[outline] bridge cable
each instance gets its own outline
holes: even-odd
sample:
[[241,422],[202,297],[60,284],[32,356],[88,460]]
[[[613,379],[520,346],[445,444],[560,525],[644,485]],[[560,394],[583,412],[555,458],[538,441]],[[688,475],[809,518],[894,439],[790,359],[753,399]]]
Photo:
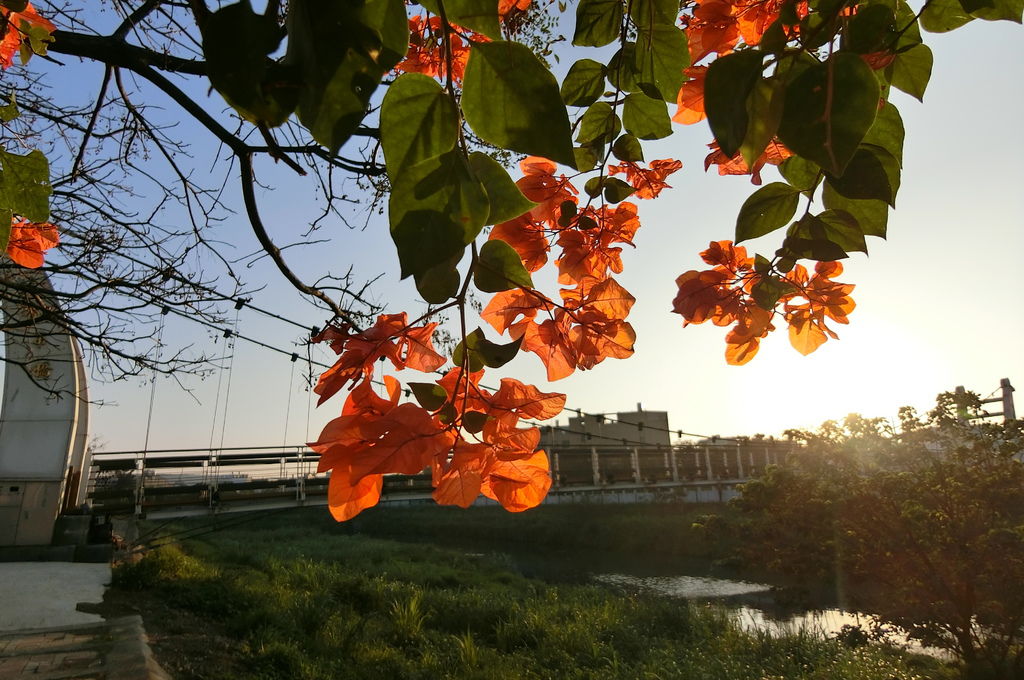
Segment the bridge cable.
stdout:
[[[601,413],[593,413],[569,407],[564,410],[574,411],[581,417],[591,417],[638,428],[643,427],[650,430],[667,433],[679,437],[690,437],[723,441],[742,441],[741,439],[688,432],[681,429],[665,428],[649,424],[628,421]],[[224,333],[231,332],[234,337],[289,357],[294,353],[245,335],[237,333],[237,324],[234,332],[222,328],[216,324],[187,314],[172,308],[170,311],[194,322]],[[312,370],[314,366],[328,370],[332,365],[312,359],[309,351],[310,347],[307,343],[307,356],[302,358],[310,368],[310,383],[312,383]],[[269,315],[279,318],[308,331],[308,327],[270,312],[265,312]],[[621,442],[622,438],[590,433],[596,438]],[[576,430],[548,425],[537,424],[541,427],[550,427],[561,431],[584,434]],[[649,446],[650,442],[641,442],[634,440],[628,440],[638,445]],[[309,439],[308,427],[309,409],[307,409],[307,426],[306,439]],[[484,389],[495,390],[492,386],[481,385]],[[373,380],[374,384],[383,385],[381,381]],[[241,303],[245,306],[252,306],[247,303]]]

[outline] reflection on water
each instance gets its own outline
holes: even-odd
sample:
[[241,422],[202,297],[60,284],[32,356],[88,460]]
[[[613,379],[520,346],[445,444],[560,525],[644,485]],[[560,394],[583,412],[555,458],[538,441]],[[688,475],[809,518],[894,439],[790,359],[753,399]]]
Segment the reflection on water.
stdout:
[[638,589],[657,594],[688,599],[721,598],[770,591],[771,586],[764,584],[707,577],[684,575],[643,577],[617,574],[597,574],[592,578],[597,582],[629,589]]
[[[734,601],[731,608],[737,621],[744,629],[783,634],[805,631],[833,637],[846,626],[858,626],[866,632],[875,629],[879,624],[875,617],[861,613],[844,611],[835,608],[802,612],[781,618],[772,617],[761,609],[740,603],[747,596],[762,595],[771,592],[771,586],[759,583],[710,577],[678,575],[672,576],[636,576],[619,573],[608,573],[593,575],[593,581],[627,590],[642,591],[662,596],[705,601],[729,598]],[[926,647],[890,630],[884,637],[887,642],[914,652],[926,654],[940,658],[949,658],[942,650]]]

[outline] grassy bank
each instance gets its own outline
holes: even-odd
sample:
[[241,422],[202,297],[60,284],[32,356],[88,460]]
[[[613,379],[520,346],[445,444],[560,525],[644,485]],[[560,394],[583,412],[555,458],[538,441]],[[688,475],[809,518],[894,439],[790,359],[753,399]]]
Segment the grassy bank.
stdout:
[[488,559],[437,548],[352,535],[312,514],[285,513],[170,544],[147,555],[141,562],[117,568],[112,599],[141,610],[159,658],[177,678],[483,678],[642,678],[899,680],[917,677],[942,678],[934,661],[906,658],[881,647],[852,648],[805,633],[781,637],[743,633],[722,610],[693,607],[678,601],[626,597],[596,587],[547,584],[511,573]]

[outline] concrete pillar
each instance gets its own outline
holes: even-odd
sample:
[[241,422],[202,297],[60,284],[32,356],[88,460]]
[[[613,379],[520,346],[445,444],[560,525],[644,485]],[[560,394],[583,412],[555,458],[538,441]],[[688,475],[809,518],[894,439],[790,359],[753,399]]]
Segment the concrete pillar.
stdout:
[[1000,385],[1002,392],[1002,410],[1005,423],[1016,418],[1013,394],[1014,390],[1008,378],[1004,378],[1000,380]]
[[737,444],[736,452],[737,472],[736,478],[740,479],[744,479],[744,472],[742,460],[742,448],[740,444]]
[[601,481],[599,458],[595,447],[591,447],[590,451],[591,453],[591,458],[593,478],[593,485],[600,485]]
[[676,454],[676,450],[674,448],[669,451],[671,469],[672,481],[677,483],[679,480],[679,474]]
[[634,447],[631,451],[631,464],[634,483],[640,483],[642,478],[640,469],[638,449]]
[[552,454],[553,460],[553,481],[556,486],[560,485],[559,481],[560,477],[560,463],[559,454],[554,453]]
[[710,450],[708,446],[705,446],[704,449],[705,471],[705,475],[707,480],[712,480],[712,476],[710,454]]

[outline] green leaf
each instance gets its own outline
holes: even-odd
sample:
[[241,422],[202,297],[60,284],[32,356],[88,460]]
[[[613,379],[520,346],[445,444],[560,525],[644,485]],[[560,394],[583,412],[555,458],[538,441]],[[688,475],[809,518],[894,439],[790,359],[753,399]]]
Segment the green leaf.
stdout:
[[841,177],[826,174],[828,181],[834,190],[848,199],[881,200],[893,206],[899,185],[900,171],[898,160],[882,147],[863,144],[857,151]]
[[815,188],[820,180],[821,169],[818,165],[799,156],[791,156],[779,166],[780,173],[793,187],[801,191],[809,191]]
[[474,270],[474,283],[479,290],[490,293],[499,292],[518,287],[533,288],[533,283],[529,273],[523,265],[520,256],[510,245],[499,239],[491,239],[484,243],[480,250]]
[[595,198],[601,194],[603,186],[603,178],[599,176],[597,177],[593,177],[587,180],[584,186],[584,192],[592,198]]
[[923,44],[918,44],[905,51],[898,53],[886,70],[891,85],[922,101],[926,87],[930,79],[933,63],[933,57],[932,52],[928,46]]
[[633,56],[637,83],[640,89],[648,96],[673,103],[685,78],[683,71],[689,64],[689,56],[686,35],[682,30],[670,22],[666,24],[656,24],[639,27]]
[[441,408],[448,401],[448,395],[444,388],[435,383],[428,383],[410,382],[406,384],[412,392],[419,405],[428,411],[432,412]]
[[1004,20],[1013,22],[1018,24],[1022,23],[1022,14],[1024,14],[1024,0],[993,0],[991,7],[983,7],[973,11],[972,16],[988,21]]
[[474,434],[481,432],[487,422],[492,418],[485,413],[477,411],[466,411],[463,415],[461,423],[463,428],[469,433]]
[[0,106],[0,121],[5,122],[10,122],[16,119],[20,114],[15,100],[15,96],[12,91],[10,94],[10,103]]
[[858,7],[857,13],[850,20],[845,34],[844,49],[848,49],[859,54],[868,54],[878,51],[889,44],[896,32],[896,17],[893,9],[883,4],[871,4]]
[[386,73],[395,67],[405,56],[408,49],[410,37],[405,3],[392,0],[365,0],[362,9],[362,21],[378,34],[380,39],[380,50],[376,58],[377,66]]
[[609,177],[604,179],[603,184],[603,189],[605,200],[610,203],[614,204],[626,199],[636,191],[634,187],[623,181],[616,178]]
[[573,64],[562,83],[560,93],[563,101],[569,106],[589,106],[600,98],[604,90],[604,82],[607,70],[603,64],[590,59],[581,59]]
[[[477,372],[484,368],[483,358],[477,353],[471,350],[477,338],[482,339],[483,335],[482,331],[478,328],[469,335],[454,348],[452,355],[453,362],[456,366],[463,367],[470,372]],[[467,353],[467,346],[471,347]]]
[[994,0],[959,0],[961,5],[967,13],[974,14],[977,10],[988,9],[994,9],[995,5]]
[[920,24],[923,29],[929,32],[938,33],[948,32],[964,25],[973,20],[972,16],[964,10],[959,0],[932,0],[925,4],[920,16]]
[[680,3],[676,0],[632,0],[629,4],[629,14],[635,25],[639,27],[661,24],[673,25],[678,18]]
[[751,293],[754,300],[761,308],[769,311],[774,309],[780,298],[784,295],[793,291],[795,286],[780,278],[769,276],[760,279],[752,288]]
[[834,174],[841,174],[873,122],[878,106],[880,87],[872,70],[858,55],[847,52],[835,52],[827,62],[807,69],[787,86],[785,103],[779,133],[780,140],[795,153],[811,160]]
[[[485,35],[493,40],[501,39],[501,34],[497,0],[443,0],[445,15],[449,22],[472,30]],[[437,15],[441,14],[438,0],[423,0],[419,2],[432,13]]]
[[818,11],[810,13],[801,19],[799,26],[800,41],[805,50],[812,51],[832,41],[839,29],[839,20],[836,14],[830,12]]
[[904,127],[899,111],[892,103],[887,101],[877,114],[874,122],[863,140],[863,144],[870,144],[881,147],[902,163],[903,147],[905,134]]
[[607,76],[610,83],[618,90],[628,93],[641,91],[637,80],[637,75],[634,59],[636,45],[632,42],[626,42],[612,57],[607,66]]
[[527,46],[515,42],[495,41],[490,43],[473,43],[465,73],[461,103],[466,121],[477,135],[487,142],[511,151],[542,156],[575,168],[570,122],[559,92],[558,84],[552,74]]
[[782,114],[784,95],[783,82],[778,79],[760,79],[751,92],[746,103],[749,123],[746,134],[739,150],[748,168],[752,168],[767,146],[776,135]]
[[380,115],[381,143],[389,176],[393,179],[398,177],[405,168],[416,163],[438,156],[454,148],[458,132],[458,120],[455,106],[436,80],[420,74],[407,73],[400,76],[393,82],[383,100]]
[[440,304],[454,297],[458,294],[461,277],[456,267],[464,255],[464,247],[456,255],[441,264],[432,267],[421,273],[414,274],[414,280],[418,291],[425,301],[431,304]]
[[626,133],[619,137],[612,145],[612,152],[616,159],[626,162],[640,162],[644,160],[642,147],[638,139],[634,135]]
[[898,0],[896,10],[896,25],[903,30],[895,45],[896,52],[922,42],[922,36],[916,10],[911,7],[905,0]]
[[483,152],[473,152],[469,158],[470,165],[477,178],[482,182],[488,198],[490,210],[485,224],[496,224],[517,218],[538,204],[526,198],[501,164]]
[[856,219],[863,234],[867,236],[876,236],[885,238],[886,234],[889,206],[882,200],[861,200],[845,198],[834,189],[826,180],[822,197],[824,206],[829,209],[848,213]]
[[6,253],[9,244],[12,227],[12,216],[11,211],[0,206],[0,252]]
[[0,147],[0,208],[3,212],[0,221],[10,225],[10,212],[19,215],[32,222],[46,222],[50,217],[49,200],[52,191],[49,179],[49,168],[47,159],[41,151],[35,150],[24,156],[10,153]]
[[402,0],[368,0],[365,4],[327,0],[290,0],[287,22],[288,48],[283,64],[295,68],[300,86],[297,110],[299,119],[318,142],[334,153],[345,143],[366,115],[370,99],[382,77],[406,51],[408,43],[408,24]]
[[666,137],[672,134],[671,119],[665,102],[658,99],[654,99],[642,93],[634,93],[626,96],[623,105],[623,123],[626,131],[641,139],[658,139]]
[[729,53],[711,63],[706,74],[704,104],[710,126],[720,148],[726,156],[733,157],[739,149],[747,133],[749,119],[747,111],[747,99],[761,78],[763,53],[754,50]]
[[619,36],[621,29],[624,10],[621,0],[580,0],[576,13],[576,26],[572,44],[579,46],[601,47],[615,41]]
[[265,124],[272,127],[283,124],[295,109],[299,85],[294,78],[289,81],[283,68],[268,57],[277,49],[284,36],[283,28],[279,26],[275,17],[255,13],[247,1],[222,7],[210,15],[202,27],[202,45],[207,73],[211,84],[242,117],[252,122]]
[[[440,156],[423,161],[406,169],[393,186],[389,201],[389,215],[392,237],[398,250],[402,278],[412,275],[422,277],[430,270],[461,254],[465,246],[472,242],[482,229],[490,210],[486,192],[458,151],[454,150]],[[451,279],[447,273],[442,279]]]
[[812,241],[830,241],[845,252],[861,252],[868,253],[864,234],[857,220],[849,213],[839,210],[827,210],[816,216],[806,216],[794,224],[786,235]]
[[580,121],[576,140],[585,144],[596,142],[601,143],[611,142],[618,134],[621,129],[621,123],[612,106],[606,102],[596,102],[587,109]]
[[497,344],[486,339],[482,330],[478,328],[465,337],[464,341],[459,343],[453,355],[453,359],[458,366],[462,364],[462,353],[468,348],[470,355],[471,365],[477,365],[481,367],[499,368],[511,361],[519,352],[523,337],[506,344]]
[[792,217],[796,210],[800,192],[785,183],[775,182],[762,187],[746,200],[740,210],[736,225],[736,243],[767,234],[785,225]]
[[589,144],[574,148],[574,155],[576,162],[576,168],[581,172],[586,172],[592,170],[603,155],[603,145],[599,144]]
[[808,259],[825,262],[834,261],[848,257],[847,253],[838,245],[826,239],[806,239],[792,236],[786,238],[783,243],[783,248],[790,253],[797,259]]

